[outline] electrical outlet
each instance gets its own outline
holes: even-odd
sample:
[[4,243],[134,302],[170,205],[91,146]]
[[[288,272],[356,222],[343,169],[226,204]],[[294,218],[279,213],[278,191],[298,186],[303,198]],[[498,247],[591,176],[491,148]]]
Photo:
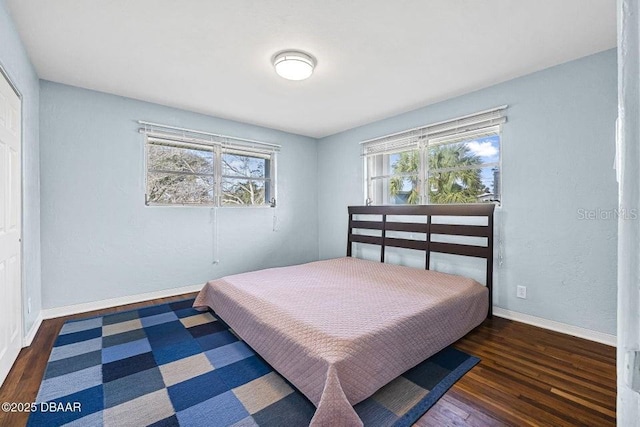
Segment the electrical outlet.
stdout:
[[517,286],[517,291],[516,296],[519,298],[525,299],[527,298],[526,293],[526,286]]
[[29,297],[27,301],[28,305],[27,310],[28,308],[28,313],[30,314],[32,310],[32,306],[31,297]]

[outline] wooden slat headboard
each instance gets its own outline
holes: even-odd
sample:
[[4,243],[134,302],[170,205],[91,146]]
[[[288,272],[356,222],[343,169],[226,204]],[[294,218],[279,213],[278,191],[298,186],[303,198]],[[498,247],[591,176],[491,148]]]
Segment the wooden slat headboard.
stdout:
[[[492,317],[493,245],[493,218],[495,205],[490,202],[481,204],[435,205],[360,206],[348,206],[349,218],[347,256],[352,256],[352,249],[353,243],[362,243],[380,246],[380,261],[385,262],[385,247],[395,247],[425,251],[425,268],[430,269],[430,254],[434,252],[482,258],[486,259],[486,285],[489,292],[489,302],[488,317]],[[448,243],[432,240],[432,235],[480,237],[486,238],[486,245]],[[486,225],[471,225],[445,224],[447,217],[475,217],[486,218]],[[391,237],[387,237],[387,231],[396,231],[426,234],[426,240],[419,240]],[[375,230],[378,235],[374,236],[359,234],[354,234],[354,229]],[[408,221],[399,222],[387,221],[388,216],[410,217]],[[376,216],[375,220],[360,220],[354,219],[354,215],[371,215]],[[431,223],[434,216],[445,218],[437,223]]]

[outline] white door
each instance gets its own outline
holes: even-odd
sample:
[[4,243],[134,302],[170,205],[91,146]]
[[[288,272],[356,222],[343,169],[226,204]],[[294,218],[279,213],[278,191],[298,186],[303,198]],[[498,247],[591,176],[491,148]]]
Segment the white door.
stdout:
[[21,348],[22,332],[21,257],[21,101],[3,74],[0,71],[0,385],[4,381]]

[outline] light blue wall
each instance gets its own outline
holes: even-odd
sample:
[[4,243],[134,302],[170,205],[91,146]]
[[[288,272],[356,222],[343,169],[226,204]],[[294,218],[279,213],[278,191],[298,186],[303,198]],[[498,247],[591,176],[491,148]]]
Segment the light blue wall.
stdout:
[[[315,139],[216,118],[111,95],[49,82],[41,81],[41,116],[42,235],[43,307],[48,308],[204,283],[208,280],[234,273],[317,260],[318,254],[316,181],[317,173],[317,145]],[[144,202],[143,138],[135,121],[139,119],[279,144],[283,148],[278,157],[278,208],[278,231],[273,231],[273,208],[222,208],[218,210],[219,246],[220,264],[214,266],[212,209],[197,207],[145,207]]]
[[[22,96],[23,144],[23,225],[23,271],[24,333],[28,333],[41,309],[41,271],[40,226],[39,119],[39,86],[38,77],[29,59],[7,10],[4,0],[0,0],[0,63]],[[28,313],[27,302],[30,297],[32,302],[32,312]]]
[[[616,53],[611,50],[424,108],[321,139],[313,139],[49,82],[41,82],[42,198],[43,307],[49,308],[200,283],[223,275],[277,265],[286,265],[344,255],[346,246],[346,205],[363,203],[363,171],[358,141],[508,103],[508,120],[503,133],[503,184],[504,206],[496,213],[503,263],[495,266],[495,303],[503,308],[607,333],[615,332],[616,292],[616,219],[580,220],[580,209],[607,210],[616,208],[616,182],[612,168],[614,128],[616,112]],[[205,208],[150,208],[143,205],[142,137],[136,131],[137,118],[283,144],[279,162],[278,232],[272,231],[273,211],[269,209],[218,209],[220,265],[214,265],[212,210]],[[528,286],[528,299],[515,298],[516,285]]]
[[[613,210],[617,205],[617,188],[613,169],[615,124],[617,112],[616,79],[616,50],[609,50],[466,95],[321,139],[318,146],[319,255],[321,259],[343,256],[346,248],[347,205],[363,203],[363,163],[360,156],[359,141],[471,113],[508,103],[508,121],[503,130],[503,206],[496,215],[502,245],[503,263],[495,267],[495,304],[503,308],[611,334],[615,333],[616,311],[616,219],[580,220],[579,210]],[[527,285],[528,296],[526,300],[515,298],[516,285]]]

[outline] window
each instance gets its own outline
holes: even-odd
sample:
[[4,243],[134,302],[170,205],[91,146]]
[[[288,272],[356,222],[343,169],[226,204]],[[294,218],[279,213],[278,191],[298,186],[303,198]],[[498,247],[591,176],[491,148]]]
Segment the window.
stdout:
[[214,186],[215,182],[214,165],[214,154],[213,147],[202,146],[174,142],[153,138],[149,138],[147,142],[147,204],[214,205]]
[[146,205],[241,206],[275,206],[275,146],[263,146],[230,142],[228,137],[221,143],[215,141],[163,135],[145,129],[146,137]]
[[222,195],[222,204],[226,206],[241,205],[263,205],[267,202],[272,199],[271,192],[271,156],[266,154],[255,154],[237,150],[225,150],[222,154],[222,181],[221,185]]
[[500,132],[502,123],[506,122],[505,107],[469,116],[364,142],[363,147],[366,175],[365,196],[369,204],[432,204],[500,202],[501,194],[500,154],[501,150]]

